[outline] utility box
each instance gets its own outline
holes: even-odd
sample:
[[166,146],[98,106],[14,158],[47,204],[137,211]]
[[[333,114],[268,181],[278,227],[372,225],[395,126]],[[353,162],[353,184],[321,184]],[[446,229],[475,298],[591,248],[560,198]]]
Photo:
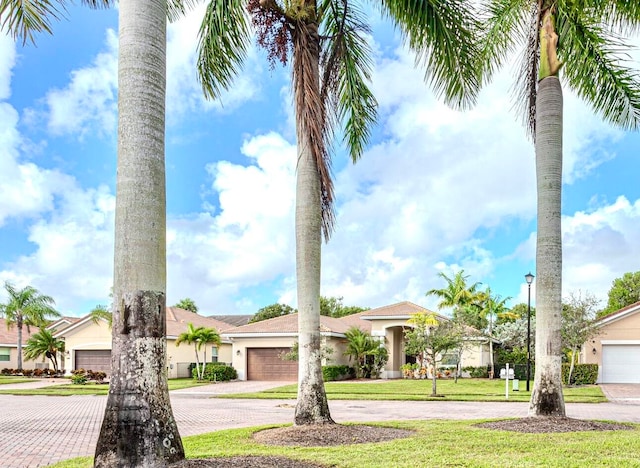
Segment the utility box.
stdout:
[[515,391],[519,391],[519,379],[513,379],[513,383],[512,390]]

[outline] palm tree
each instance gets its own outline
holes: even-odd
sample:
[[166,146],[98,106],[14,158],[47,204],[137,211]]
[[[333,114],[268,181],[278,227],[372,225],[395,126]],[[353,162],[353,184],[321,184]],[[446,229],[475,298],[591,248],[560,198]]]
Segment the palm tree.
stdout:
[[345,332],[345,336],[347,340],[347,346],[344,355],[349,357],[349,359],[353,358],[355,362],[356,378],[363,378],[366,365],[366,358],[380,345],[375,341],[374,341],[369,333],[365,332],[359,328],[354,326]]
[[456,311],[466,306],[474,306],[478,298],[478,294],[477,289],[480,283],[476,282],[471,285],[467,284],[468,275],[464,275],[464,270],[460,270],[455,274],[453,278],[448,277],[444,272],[439,272],[438,275],[445,280],[447,284],[445,288],[428,290],[426,294],[428,296],[432,295],[441,299],[437,306],[439,310],[446,308],[453,308],[454,318],[456,315]]
[[41,294],[38,290],[31,286],[26,286],[19,290],[7,281],[4,286],[8,296],[6,303],[0,305],[0,317],[4,317],[8,328],[16,326],[17,330],[17,367],[22,370],[22,338],[23,328],[25,325],[30,332],[30,326],[41,327],[45,326],[48,319],[61,316],[54,308],[55,300],[50,296]]
[[[119,27],[118,160],[116,198],[116,238],[114,280],[114,301],[112,358],[112,371],[109,396],[94,461],[95,466],[162,466],[184,458],[184,450],[171,409],[165,373],[166,349],[165,337],[166,245],[166,215],[164,153],[164,133],[166,76],[166,19],[179,17],[195,1],[191,0],[120,0],[119,5]],[[0,3],[1,27],[25,42],[33,39],[33,33],[41,31],[51,32],[50,20],[63,16],[66,2],[62,0],[26,2],[12,0]],[[91,7],[105,7],[113,3],[106,0],[82,0]]]
[[30,360],[34,360],[44,356],[50,360],[53,366],[53,369],[57,375],[59,370],[58,363],[58,355],[65,352],[65,342],[61,339],[55,338],[50,330],[43,328],[39,332],[32,335],[27,341],[24,351],[24,357]]
[[503,298],[499,295],[494,295],[488,286],[485,291],[480,292],[478,296],[479,302],[479,314],[483,317],[488,319],[489,329],[488,327],[490,355],[490,376],[494,376],[494,363],[493,340],[493,315],[497,315],[505,313],[508,309],[506,304],[512,297],[507,297]]
[[102,320],[106,320],[110,329],[112,328],[113,315],[111,311],[104,305],[96,305],[89,313],[90,319],[94,324],[98,324]]
[[213,344],[214,346],[219,348],[221,344],[221,339],[219,334],[216,329],[203,327],[199,327],[200,329],[198,339],[200,346],[204,349],[204,353],[202,373],[202,378],[204,378],[206,368],[207,360],[207,356],[206,352],[208,344]]
[[[201,326],[196,328],[192,323],[188,323],[187,330],[179,335],[176,341],[176,346],[178,346],[182,343],[193,344],[196,357],[196,372],[198,380],[203,380],[206,362],[206,345],[213,342],[216,346],[220,346],[221,342],[220,336],[215,329],[203,327]],[[202,369],[200,367],[199,351],[204,347],[205,348]]]
[[[359,0],[210,0],[200,31],[198,70],[206,97],[218,98],[222,90],[230,88],[246,57],[251,37],[250,21],[256,29],[258,44],[266,48],[272,65],[278,60],[285,65],[292,54],[292,91],[296,118],[297,154],[296,211],[295,218],[299,348],[299,375],[298,396],[294,419],[295,425],[332,423],[324,388],[321,365],[320,308],[321,245],[323,236],[328,240],[334,226],[334,196],[331,175],[331,142],[339,124],[343,124],[344,142],[354,163],[361,156],[376,118],[376,101],[368,86],[373,56],[364,35],[369,30],[361,6],[367,2]],[[426,64],[427,78],[437,92],[453,104],[463,106],[473,102],[478,86],[474,41],[476,22],[465,1],[371,0],[371,4],[380,8],[409,37],[409,44]]]
[[621,59],[628,47],[619,35],[622,27],[640,18],[637,2],[590,0],[575,2],[564,0],[489,0],[484,47],[484,66],[488,77],[504,62],[508,52],[519,42],[526,45],[518,76],[517,89],[526,124],[535,144],[537,187],[537,204],[536,299],[537,315],[534,387],[531,396],[529,412],[531,416],[566,416],[561,377],[562,347],[561,343],[562,279],[561,199],[562,153],[562,90],[558,74],[562,66],[566,83],[609,121],[626,128],[637,128],[640,122],[640,82],[636,73],[625,65]]

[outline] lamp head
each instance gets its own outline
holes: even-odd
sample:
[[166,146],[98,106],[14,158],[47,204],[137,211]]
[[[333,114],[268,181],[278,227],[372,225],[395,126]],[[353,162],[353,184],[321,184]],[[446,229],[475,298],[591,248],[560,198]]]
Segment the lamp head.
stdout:
[[525,279],[527,284],[530,285],[532,284],[534,277],[534,276],[530,271],[529,273],[525,275]]

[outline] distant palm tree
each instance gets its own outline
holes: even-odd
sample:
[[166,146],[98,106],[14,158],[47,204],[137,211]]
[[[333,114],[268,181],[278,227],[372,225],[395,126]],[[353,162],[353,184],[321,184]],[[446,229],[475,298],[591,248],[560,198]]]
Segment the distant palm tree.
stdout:
[[16,326],[17,330],[17,367],[22,370],[22,342],[23,328],[25,325],[30,332],[30,326],[41,327],[45,326],[48,320],[60,316],[54,307],[55,301],[51,296],[43,295],[36,289],[31,286],[27,286],[22,289],[16,289],[10,282],[5,282],[4,287],[8,295],[6,303],[0,305],[0,317],[4,317],[8,328]]
[[[206,345],[210,343],[220,346],[221,340],[218,332],[214,329],[201,326],[196,328],[192,323],[188,323],[187,330],[179,335],[176,341],[176,346],[178,346],[182,343],[193,344],[196,357],[196,369],[197,379],[201,381],[204,377],[204,374],[206,362]],[[205,348],[204,353],[204,360],[202,364],[202,368],[200,368],[200,363],[199,352],[203,347]]]
[[175,307],[190,311],[190,312],[197,313],[198,311],[198,307],[195,302],[192,299],[187,297],[187,298],[182,299],[177,303],[173,306]]
[[535,144],[537,191],[536,306],[537,310],[535,379],[530,402],[529,414],[533,416],[566,416],[561,375],[562,354],[561,333],[562,299],[562,256],[561,205],[563,150],[563,102],[560,72],[562,68],[565,82],[609,122],[627,129],[637,129],[640,125],[640,81],[637,71],[625,65],[624,58],[630,46],[620,35],[640,25],[640,9],[637,1],[619,0],[586,0],[578,1],[556,0],[489,0],[484,45],[484,66],[487,78],[508,60],[508,53],[521,43],[525,45],[516,85],[519,107]]
[[354,326],[345,332],[345,336],[347,340],[347,344],[344,355],[354,359],[355,363],[356,378],[363,378],[365,370],[367,356],[370,355],[375,348],[379,347],[379,343],[373,340],[370,334]]
[[103,305],[97,305],[89,312],[89,316],[94,324],[98,324],[102,320],[106,320],[110,329],[112,326],[113,315],[111,311],[107,307]]
[[297,151],[296,213],[295,217],[299,350],[299,381],[294,423],[298,425],[332,423],[322,377],[320,319],[321,249],[323,235],[327,241],[334,227],[334,197],[331,173],[331,149],[334,135],[342,125],[343,140],[353,161],[361,157],[376,119],[376,101],[368,85],[373,59],[367,36],[369,29],[362,5],[369,3],[377,7],[397,25],[426,64],[427,79],[437,92],[454,105],[467,105],[473,102],[479,87],[475,42],[476,21],[468,2],[461,0],[374,0],[367,2],[363,0],[210,0],[200,31],[198,70],[207,97],[218,98],[222,90],[230,88],[244,61],[252,38],[250,23],[256,28],[257,43],[266,48],[271,64],[286,63],[292,55],[292,85],[296,122]]
[[437,305],[438,309],[453,308],[455,317],[456,309],[473,304],[477,301],[477,289],[480,283],[477,282],[470,285],[467,284],[468,275],[464,275],[464,270],[459,270],[452,279],[443,272],[437,274],[447,282],[446,288],[428,290],[426,294],[428,296],[432,295],[441,299]]
[[32,335],[27,341],[24,351],[24,355],[26,359],[33,360],[37,359],[43,356],[47,357],[51,362],[53,366],[53,369],[57,375],[59,370],[58,363],[58,355],[65,352],[65,341],[54,337],[52,332],[45,328]]

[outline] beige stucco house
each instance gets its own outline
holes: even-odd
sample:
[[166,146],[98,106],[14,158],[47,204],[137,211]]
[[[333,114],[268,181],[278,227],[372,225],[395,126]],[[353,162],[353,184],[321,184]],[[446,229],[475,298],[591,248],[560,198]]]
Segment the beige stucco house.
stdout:
[[[96,322],[87,316],[55,333],[54,336],[65,339],[65,354],[62,367],[69,373],[73,370],[81,368],[88,370],[110,372],[111,344],[112,340],[110,327],[107,321],[101,319]],[[209,328],[215,328],[221,334],[225,330],[233,327],[229,324],[174,307],[166,307],[167,339],[167,374],[169,378],[189,377],[189,365],[196,361],[194,345],[183,343],[176,347],[176,341],[179,335],[187,330],[188,324],[192,323],[194,327],[203,326]],[[206,348],[206,362],[222,362],[231,363],[231,343],[222,336],[222,345],[218,348],[211,345]],[[200,350],[199,354],[201,361],[204,356],[204,350]]]
[[[18,349],[17,343],[18,337],[18,331],[16,326],[8,327],[5,319],[0,319],[0,369],[17,369],[18,365],[17,363]],[[41,360],[37,360],[33,361],[24,359],[24,354],[22,368],[32,370],[38,368],[45,368],[49,366]],[[40,329],[36,327],[28,327],[24,326],[22,332],[22,339],[23,353],[27,340]]]
[[[227,330],[223,335],[228,338],[232,345],[232,362],[241,380],[297,380],[297,363],[283,360],[280,355],[289,351],[297,339],[297,314],[291,314]],[[401,366],[411,359],[404,354],[404,329],[411,326],[407,322],[415,314],[421,312],[434,313],[411,302],[401,302],[341,318],[321,317],[321,327],[322,345],[334,349],[323,364],[352,364],[344,353],[347,342],[345,333],[350,327],[355,326],[379,338],[382,345],[386,346],[389,353],[389,360],[382,373],[381,378],[401,378]],[[469,335],[469,343],[462,356],[461,366],[486,366],[490,363],[488,339],[480,336]],[[438,315],[438,319],[447,319]]]
[[598,336],[590,340],[583,346],[581,354],[581,362],[599,364],[598,383],[640,383],[640,301],[599,319],[597,322],[600,332]]

